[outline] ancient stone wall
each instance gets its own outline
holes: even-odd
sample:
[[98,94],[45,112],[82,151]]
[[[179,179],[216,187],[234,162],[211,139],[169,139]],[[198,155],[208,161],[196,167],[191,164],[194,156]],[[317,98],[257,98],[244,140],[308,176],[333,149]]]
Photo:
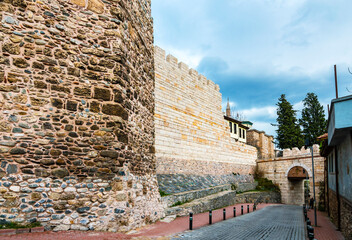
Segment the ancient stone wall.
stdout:
[[150,9],[151,1],[51,0],[32,1],[28,0],[6,0],[0,3],[0,154],[0,219],[22,223],[39,221],[48,227],[65,230],[71,229],[121,230],[127,230],[158,219],[163,213],[160,202],[155,171],[154,138],[154,79],[153,26]]
[[158,47],[155,47],[155,130],[155,143],[157,163],[157,174],[219,175],[233,174],[247,175],[251,174],[256,164],[257,152],[256,148],[243,143],[238,142],[230,137],[230,132],[228,124],[225,120],[221,108],[221,104],[222,100],[218,85],[199,74],[193,69],[189,69],[187,65],[178,61],[175,57],[168,55],[165,59],[165,51]]
[[266,159],[275,157],[274,150],[273,136],[265,134],[265,132],[263,131],[259,131],[255,129],[249,129],[251,130],[247,130],[247,144],[248,144],[257,148],[258,150],[258,159]]
[[[300,205],[304,203],[304,187],[303,180],[293,181],[288,179],[288,174],[291,169],[298,166],[303,168],[308,173],[309,179],[311,198],[313,195],[312,162],[310,149],[304,149],[304,146],[300,151],[298,148],[288,149],[284,149],[283,153],[283,157],[263,160],[258,160],[258,166],[259,172],[263,174],[263,176],[271,180],[280,186],[282,202],[286,204],[295,204]],[[318,145],[314,145],[313,149],[314,153],[315,187],[317,202],[319,202],[319,186],[320,182],[324,181],[324,157],[320,156]]]

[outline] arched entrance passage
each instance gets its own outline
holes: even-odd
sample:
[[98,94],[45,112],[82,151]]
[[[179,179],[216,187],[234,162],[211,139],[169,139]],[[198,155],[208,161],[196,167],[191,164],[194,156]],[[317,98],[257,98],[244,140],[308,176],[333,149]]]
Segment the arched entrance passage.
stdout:
[[290,169],[287,176],[290,181],[299,181],[304,180],[308,178],[309,178],[308,173],[303,167],[299,166],[295,166]]
[[306,202],[308,196],[305,193],[305,186],[304,182],[309,179],[310,174],[309,176],[310,169],[306,170],[306,166],[298,165],[294,165],[296,166],[292,166],[286,171],[286,176],[288,180],[288,203],[291,204],[300,205]]

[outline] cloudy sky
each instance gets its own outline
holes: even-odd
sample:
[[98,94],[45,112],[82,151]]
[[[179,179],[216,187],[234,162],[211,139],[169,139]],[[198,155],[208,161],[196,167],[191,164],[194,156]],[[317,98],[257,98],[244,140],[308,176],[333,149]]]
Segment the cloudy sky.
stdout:
[[287,98],[294,106],[296,110],[302,109],[302,101],[308,92],[313,92],[317,94],[320,101],[325,107],[335,97],[333,65],[337,63],[339,83],[339,96],[352,95],[352,76],[348,71],[349,66],[352,72],[352,0],[218,0],[152,0],[152,14],[154,18],[154,26],[155,44],[161,47],[213,81],[220,85],[224,107],[228,98],[235,109],[243,114],[249,120],[253,122],[256,129],[264,130],[269,134],[275,135],[275,128],[269,123],[275,123],[276,117],[276,104],[281,94],[286,94]]

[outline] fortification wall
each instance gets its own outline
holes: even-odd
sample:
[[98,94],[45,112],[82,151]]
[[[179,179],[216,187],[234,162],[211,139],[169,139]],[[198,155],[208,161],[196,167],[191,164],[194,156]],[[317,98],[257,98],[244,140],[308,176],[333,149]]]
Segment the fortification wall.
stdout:
[[218,176],[235,173],[246,175],[252,173],[256,163],[257,151],[254,147],[236,141],[230,137],[229,127],[224,118],[221,108],[221,104],[222,100],[218,85],[199,74],[193,69],[189,69],[187,65],[179,61],[174,57],[169,55],[165,58],[165,51],[158,47],[155,47],[155,100],[156,104],[155,109],[155,143],[157,163],[157,174],[164,174],[218,175]]
[[247,131],[247,144],[248,144],[257,148],[258,150],[258,159],[266,159],[275,157],[274,153],[274,149],[273,136],[265,134],[265,132],[256,130],[257,129],[251,129]]
[[154,78],[153,25],[150,10],[151,0],[146,1],[56,0],[28,1],[24,0],[7,0],[0,3],[0,161],[0,218],[24,224],[38,220],[48,228],[57,230],[80,229],[122,231],[131,229],[162,217],[163,210],[160,206],[160,199],[155,172],[154,137]]

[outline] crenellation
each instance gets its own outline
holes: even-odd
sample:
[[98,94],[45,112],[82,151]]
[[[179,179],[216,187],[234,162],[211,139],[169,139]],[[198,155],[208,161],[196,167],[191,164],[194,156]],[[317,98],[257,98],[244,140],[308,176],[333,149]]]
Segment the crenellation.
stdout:
[[183,72],[188,73],[189,71],[189,66],[186,64],[182,62],[179,62],[178,66],[180,70],[181,69]]
[[193,78],[194,76],[197,77],[198,75],[198,71],[194,70],[196,69],[191,68],[189,71],[189,73]]
[[178,59],[172,55],[170,54],[169,53],[166,57],[166,61],[173,65],[173,66],[177,66],[178,64]]

